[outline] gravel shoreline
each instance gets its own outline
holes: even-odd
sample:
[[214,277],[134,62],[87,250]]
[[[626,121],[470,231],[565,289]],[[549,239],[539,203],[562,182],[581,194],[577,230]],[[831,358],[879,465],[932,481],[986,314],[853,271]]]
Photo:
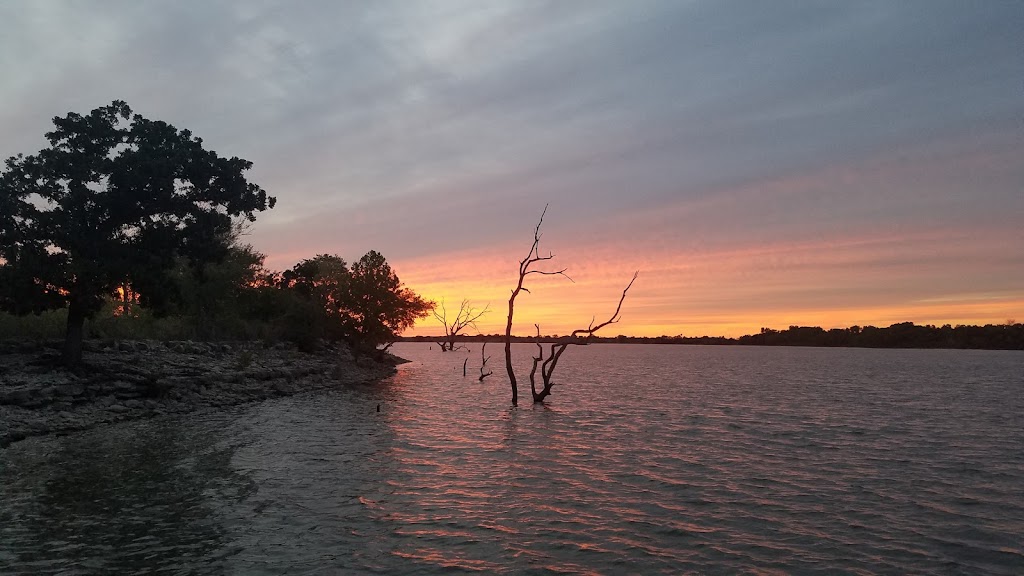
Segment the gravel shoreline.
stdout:
[[284,343],[265,348],[260,342],[221,343],[134,341],[86,341],[82,366],[69,371],[58,364],[60,342],[0,343],[0,448],[31,436],[67,433],[108,423],[218,408],[322,389],[376,382],[395,373],[395,365],[403,360],[394,357],[382,362],[363,357],[356,360],[345,344],[324,345],[317,353],[305,354]]

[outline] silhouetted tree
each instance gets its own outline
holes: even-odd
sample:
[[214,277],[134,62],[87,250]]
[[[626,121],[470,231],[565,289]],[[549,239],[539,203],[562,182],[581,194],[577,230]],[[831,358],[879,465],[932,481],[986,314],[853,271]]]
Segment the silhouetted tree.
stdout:
[[348,288],[341,303],[342,321],[353,348],[371,351],[382,345],[389,346],[401,332],[411,327],[417,319],[427,316],[433,308],[433,302],[427,301],[403,285],[383,256],[375,251],[370,251],[351,266]]
[[255,307],[255,292],[267,274],[264,266],[265,256],[250,245],[241,243],[240,239],[243,232],[240,227],[236,227],[231,234],[223,239],[227,246],[224,257],[218,261],[194,265],[182,258],[172,276],[178,292],[178,298],[169,311],[172,316],[178,316],[192,326],[194,338],[208,340],[242,337],[247,331],[250,309]]
[[490,311],[488,303],[481,311],[472,306],[468,299],[463,299],[458,310],[453,318],[449,321],[444,301],[442,300],[439,306],[433,310],[433,315],[445,328],[445,337],[438,343],[442,352],[456,350],[465,346],[456,346],[456,340],[463,330],[470,327],[475,328],[477,320]]
[[508,304],[508,312],[505,336],[505,363],[511,386],[513,407],[518,405],[518,387],[515,372],[513,367],[511,349],[512,338],[511,334],[513,323],[515,298],[522,292],[531,292],[523,285],[526,278],[530,274],[549,275],[561,275],[572,281],[570,277],[565,274],[566,268],[555,270],[545,270],[531,268],[536,264],[553,259],[554,255],[550,253],[546,256],[541,256],[539,250],[539,244],[541,236],[540,231],[548,205],[546,205],[535,229],[534,238],[529,253],[519,262],[519,273],[517,286],[512,291]]
[[433,308],[433,303],[425,300],[402,284],[383,256],[372,250],[350,266],[338,255],[322,254],[300,262],[276,278],[278,287],[291,292],[316,305],[312,310],[299,308],[295,311],[305,317],[318,310],[322,319],[306,318],[312,332],[314,326],[321,328],[313,339],[323,336],[348,341],[356,353],[368,352],[394,341],[399,333],[412,326],[416,319],[426,316]]
[[347,262],[336,254],[318,254],[312,258],[303,260],[274,278],[275,284],[282,293],[276,300],[280,317],[276,322],[279,336],[294,343],[303,351],[313,351],[322,337],[334,340],[347,338],[342,320],[343,302],[347,301],[351,280]]
[[227,247],[217,240],[230,230],[234,215],[255,221],[255,213],[273,207],[276,200],[242,175],[252,164],[236,157],[224,158],[202,147],[202,140],[161,121],[153,121],[134,114],[124,101],[116,101],[85,116],[75,113],[53,119],[56,129],[46,134],[50,146],[34,155],[10,157],[0,178],[0,309],[20,314],[68,307],[64,362],[79,363],[84,322],[118,286],[129,284],[140,294],[143,305],[163,306],[177,295],[169,275],[180,257],[197,264],[220,260]]
[[[537,344],[540,349],[539,357],[533,357],[533,365],[530,375],[532,396],[535,403],[541,403],[550,394],[552,385],[551,377],[559,359],[567,346],[573,344],[585,344],[588,338],[605,326],[619,321],[622,304],[629,289],[637,277],[635,272],[633,278],[624,290],[614,314],[606,321],[595,326],[592,321],[588,328],[574,330],[568,338],[552,345],[551,356],[545,361],[543,357],[543,349]],[[549,275],[560,275],[573,280],[565,274],[566,268],[555,270],[534,269],[534,265],[555,258],[552,253],[542,257],[539,251],[540,229],[547,209],[546,205],[534,232],[534,238],[528,255],[520,261],[518,282],[509,299],[509,308],[505,336],[505,362],[512,389],[512,403],[515,407],[518,402],[518,386],[511,355],[512,331],[515,299],[521,291],[530,292],[523,286],[526,277],[532,274]],[[538,366],[541,366],[543,387],[539,393],[536,388],[535,376]],[[538,324],[537,329],[537,340],[541,338]],[[578,338],[585,335],[585,339]]]
[[318,254],[312,258],[303,260],[277,277],[277,283],[280,288],[294,291],[297,295],[317,301],[325,310],[337,313],[343,305],[350,287],[351,277],[346,260],[335,254]]

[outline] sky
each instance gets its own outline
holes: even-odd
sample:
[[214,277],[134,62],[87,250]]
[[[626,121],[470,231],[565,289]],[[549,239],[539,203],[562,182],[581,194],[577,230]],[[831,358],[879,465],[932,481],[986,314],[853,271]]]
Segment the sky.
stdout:
[[[220,154],[252,160],[248,178],[279,199],[275,210],[261,214],[247,239],[278,271],[319,253],[337,253],[351,262],[372,248],[384,254],[406,286],[450,309],[464,299],[491,310],[476,326],[484,334],[504,331],[508,297],[546,205],[540,250],[572,278],[531,276],[517,302],[515,333],[564,334],[609,316],[634,271],[640,274],[623,304],[622,319],[601,335],[738,335],[793,325],[985,324],[1024,320],[1024,5],[1016,0],[976,2],[932,0],[810,2],[699,0],[411,1],[73,1],[11,0],[0,5],[0,158],[41,150],[53,117],[126,100],[136,113],[190,130]],[[441,325],[426,318],[407,334],[437,334]]]

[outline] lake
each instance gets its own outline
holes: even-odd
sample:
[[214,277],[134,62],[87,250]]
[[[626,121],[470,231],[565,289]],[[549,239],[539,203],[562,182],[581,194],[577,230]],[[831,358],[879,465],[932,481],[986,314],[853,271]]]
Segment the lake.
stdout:
[[445,574],[465,572],[547,574],[911,574],[1020,574],[1024,572],[1024,360],[1022,352],[670,346],[601,344],[568,349],[556,373],[554,392],[545,406],[530,405],[527,375],[531,345],[515,345],[520,363],[520,408],[512,410],[500,344],[487,346],[495,374],[479,384],[480,344],[471,344],[472,353],[439,351],[437,345],[399,343],[394,352],[413,361],[381,385],[285,398],[209,414],[169,417],[107,426],[63,437],[30,438],[0,451],[0,574],[184,573],[237,574]]

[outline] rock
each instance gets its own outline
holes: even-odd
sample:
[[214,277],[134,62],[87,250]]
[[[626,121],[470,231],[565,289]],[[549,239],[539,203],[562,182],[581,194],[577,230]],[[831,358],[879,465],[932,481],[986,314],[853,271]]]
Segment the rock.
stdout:
[[167,379],[157,379],[150,384],[150,396],[162,397],[168,394],[168,392],[174,388],[174,382],[169,378]]
[[80,384],[63,384],[55,387],[56,394],[69,397],[75,397],[83,395],[85,392],[85,387]]
[[38,435],[47,434],[51,431],[50,423],[43,421],[29,421],[28,425],[32,432]]
[[19,389],[7,390],[0,392],[0,405],[4,404],[9,405],[24,406],[32,402],[32,394],[30,390],[25,388],[17,388]]
[[94,340],[84,340],[83,343],[83,351],[90,352],[99,352],[103,350],[104,346],[102,342]]
[[[114,422],[163,414],[177,414],[317,390],[344,382],[362,382],[386,376],[394,370],[373,363],[369,370],[343,361],[351,355],[347,346],[325,346],[319,354],[298,354],[290,344],[269,346],[252,343],[201,343],[181,341],[164,344],[152,341],[92,340],[85,348],[90,354],[87,369],[76,373],[69,372],[39,355],[59,356],[58,348],[50,351],[41,344],[32,344],[35,350],[31,355],[24,355],[15,347],[0,347],[0,395],[0,445],[38,434],[66,432]],[[246,354],[252,361],[240,366],[238,354]]]

